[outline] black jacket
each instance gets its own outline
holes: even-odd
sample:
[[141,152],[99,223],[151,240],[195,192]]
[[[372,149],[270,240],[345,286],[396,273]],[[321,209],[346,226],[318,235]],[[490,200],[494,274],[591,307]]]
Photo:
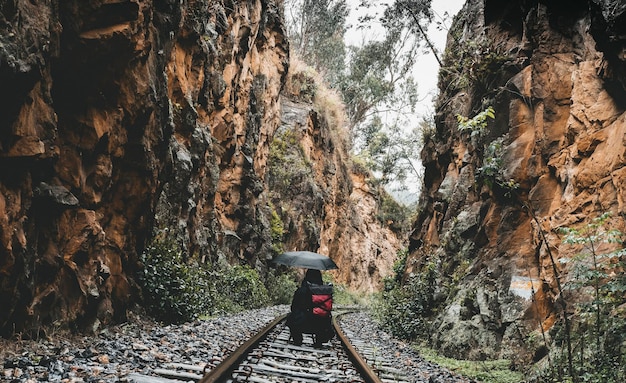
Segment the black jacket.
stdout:
[[291,311],[300,311],[310,313],[312,309],[311,294],[310,290],[308,289],[307,282],[303,281],[301,285],[294,293],[291,306]]

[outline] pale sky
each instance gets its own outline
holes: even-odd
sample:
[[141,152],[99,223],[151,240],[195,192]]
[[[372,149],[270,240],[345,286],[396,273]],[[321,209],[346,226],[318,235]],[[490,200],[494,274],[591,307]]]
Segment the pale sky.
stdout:
[[[414,70],[413,75],[417,82],[420,101],[416,107],[415,116],[410,120],[419,122],[419,118],[434,114],[433,100],[437,93],[437,85],[439,65],[431,52],[424,52],[417,60]],[[453,16],[459,12],[466,0],[432,0],[431,4],[435,15],[434,22],[441,21],[446,27],[450,26]],[[420,182],[406,182],[407,191],[398,192],[393,184],[388,186],[388,191],[398,200],[406,204],[416,201],[420,190]],[[437,30],[435,23],[428,28],[427,34],[440,53],[444,51],[447,35],[447,29]],[[346,43],[356,45],[360,45],[364,37],[362,33],[353,26],[346,34]],[[359,14],[357,11],[360,0],[347,0],[351,13],[348,23],[356,26]],[[365,38],[369,39],[376,39],[374,28]],[[391,0],[379,0],[377,5],[393,1]],[[421,163],[416,159],[415,167],[421,168]],[[447,11],[448,17],[444,18]]]
[[[432,53],[420,55],[417,61],[414,72],[414,77],[417,81],[421,103],[417,108],[417,114],[423,115],[432,111],[433,99],[436,94],[437,82],[437,75],[439,68],[438,64]],[[465,2],[465,0],[432,0],[432,7],[435,14],[435,21],[441,21],[447,11],[449,18],[445,20],[445,24],[448,28],[452,21],[452,17],[460,10]],[[447,30],[437,30],[435,25],[431,25],[427,32],[431,40],[442,54],[444,50],[447,34]],[[347,43],[358,45],[362,37],[358,31],[353,27],[346,35]],[[357,11],[360,0],[348,0],[348,4],[352,12]],[[357,24],[358,15],[353,14],[348,22],[352,24]],[[370,34],[375,37],[375,31],[370,32]],[[390,2],[391,0],[377,2],[380,3]]]
[[[432,101],[436,93],[439,65],[432,54],[420,56],[417,62],[414,76],[417,80],[420,98],[425,98],[424,103],[428,104],[428,108],[418,108],[425,110],[432,109]],[[446,26],[449,27],[453,16],[457,14],[465,2],[465,0],[433,0],[432,5],[435,15],[435,21],[438,17],[442,17],[446,11],[449,15],[449,19],[446,22]],[[447,30],[438,31],[432,24],[427,33],[440,52],[443,53],[445,46],[447,35]]]

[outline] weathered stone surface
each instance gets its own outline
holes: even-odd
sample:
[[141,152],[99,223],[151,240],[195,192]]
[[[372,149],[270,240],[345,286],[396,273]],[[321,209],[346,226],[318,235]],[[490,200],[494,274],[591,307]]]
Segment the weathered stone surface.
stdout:
[[[127,309],[140,298],[136,275],[142,266],[138,258],[156,228],[167,228],[188,253],[205,262],[243,263],[264,271],[273,254],[267,176],[270,144],[282,119],[279,98],[287,73],[289,54],[279,1],[162,1],[140,0],[114,1],[85,0],[53,1],[11,0],[0,5],[0,217],[0,308],[0,335],[36,331],[42,324],[57,323],[88,330],[124,319]],[[310,249],[332,254],[343,269],[336,280],[366,292],[374,289],[389,271],[399,244],[396,235],[369,218],[377,206],[364,181],[347,169],[345,143],[334,139],[324,119],[306,106],[300,141],[312,169],[312,178],[300,177],[291,197],[300,212],[285,221],[291,233],[286,246]]]
[[34,198],[40,198],[59,205],[70,206],[79,206],[79,200],[68,190],[62,186],[57,186],[49,185],[42,181],[34,190]]
[[[222,258],[254,265],[266,255],[270,236],[263,218],[261,197],[270,140],[279,121],[278,95],[288,68],[288,47],[278,6],[273,0],[229,2],[131,0],[127,1],[33,1],[11,0],[0,5],[0,103],[4,112],[0,113],[0,302],[0,333],[8,335],[57,321],[84,328],[124,318],[127,307],[139,298],[135,275],[140,266],[138,257],[155,227],[169,226],[191,253],[209,262]],[[228,242],[225,232],[234,232],[241,240]]]
[[[571,256],[571,250],[560,246],[559,227],[581,225],[607,211],[614,213],[610,226],[623,231],[626,225],[622,216],[624,196],[623,177],[626,160],[624,137],[626,123],[624,47],[624,20],[626,9],[620,1],[575,1],[565,7],[553,2],[538,1],[524,2],[475,1],[470,0],[457,17],[449,35],[446,69],[441,76],[436,135],[426,141],[422,156],[426,168],[422,212],[416,222],[410,248],[415,264],[437,261],[442,285],[458,279],[457,287],[450,290],[435,321],[434,344],[453,356],[479,358],[509,356],[525,359],[523,332],[536,331],[539,323],[548,330],[559,316],[555,305],[556,283],[546,245],[556,258]],[[488,123],[487,133],[478,138],[458,131],[455,117],[457,113],[472,117],[487,106],[494,106],[496,118]],[[501,144],[499,172],[496,178],[480,177],[489,144]],[[519,280],[531,280],[524,293],[520,294]],[[536,295],[534,305],[529,298],[531,284]],[[462,197],[455,194],[457,189],[467,193]],[[508,180],[520,185],[511,189]]]
[[284,245],[286,250],[309,250],[328,255],[337,263],[340,269],[331,271],[335,281],[362,292],[372,292],[381,288],[382,278],[391,274],[397,251],[402,247],[401,234],[393,231],[387,222],[380,222],[376,217],[380,207],[380,191],[372,188],[368,182],[369,175],[354,172],[347,156],[345,136],[338,134],[344,127],[334,126],[310,105],[283,97],[282,104],[282,123],[277,133],[278,145],[286,145],[281,159],[271,165],[268,180],[272,205],[285,226]]

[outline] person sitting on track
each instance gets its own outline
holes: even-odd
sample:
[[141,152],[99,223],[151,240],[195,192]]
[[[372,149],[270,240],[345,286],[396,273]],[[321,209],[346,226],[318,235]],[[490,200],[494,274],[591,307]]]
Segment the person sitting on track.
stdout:
[[332,285],[325,285],[322,280],[321,272],[318,270],[308,269],[300,287],[295,291],[291,306],[291,311],[287,318],[287,325],[290,329],[291,337],[295,345],[301,345],[303,340],[303,333],[314,334],[314,347],[320,347],[324,343],[330,340],[334,335],[334,331],[331,324],[332,296]]

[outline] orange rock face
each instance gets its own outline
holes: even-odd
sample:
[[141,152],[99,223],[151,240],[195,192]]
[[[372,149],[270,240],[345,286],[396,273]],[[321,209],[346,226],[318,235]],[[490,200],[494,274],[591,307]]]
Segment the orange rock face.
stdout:
[[[278,95],[287,69],[288,50],[278,6],[272,1],[222,2],[188,1],[183,5],[175,1],[58,1],[38,2],[16,0],[0,8],[0,105],[0,318],[0,331],[4,335],[38,329],[39,325],[57,321],[81,328],[124,318],[127,307],[137,301],[136,273],[140,266],[138,258],[154,227],[170,227],[190,252],[208,261],[223,257],[253,264],[267,250],[267,225],[262,225],[257,199],[262,192],[270,139],[279,121]],[[242,241],[231,241],[226,233],[234,232]]]
[[[413,259],[438,261],[442,283],[458,279],[457,288],[442,292],[446,299],[438,302],[441,311],[435,322],[434,345],[454,356],[479,358],[517,355],[524,342],[512,329],[523,328],[529,332],[537,329],[537,322],[547,329],[560,317],[555,303],[557,287],[548,249],[557,259],[571,256],[574,250],[561,245],[560,227],[578,227],[605,212],[613,212],[610,227],[624,231],[626,225],[623,218],[626,114],[625,59],[622,53],[626,45],[620,32],[626,10],[619,2],[574,1],[569,9],[538,3],[469,1],[457,18],[449,36],[448,66],[441,78],[436,134],[428,141],[422,154],[426,174],[422,213],[418,219],[410,247]],[[473,117],[488,105],[495,107],[495,117],[481,134],[472,135],[457,128],[456,114]],[[533,304],[528,297],[531,284],[520,290],[519,280],[533,282],[537,303]],[[487,173],[488,158],[497,166],[493,173]],[[559,265],[564,282],[568,279],[567,268]]]
[[[268,202],[272,199],[267,179],[270,144],[282,119],[279,96],[287,74],[289,55],[279,3],[272,0],[241,1],[90,1],[86,0],[42,1],[15,0],[0,7],[0,233],[0,334],[37,333],[42,325],[54,323],[82,330],[125,319],[127,309],[139,301],[138,272],[143,268],[139,258],[155,229],[166,229],[188,253],[202,261],[249,264],[263,272],[273,254]],[[309,109],[300,139],[313,176],[293,192],[295,201],[303,202],[292,223],[286,245],[330,253],[342,269],[335,280],[362,291],[372,291],[390,271],[400,241],[373,218],[376,199],[362,179],[349,173],[345,142],[335,141],[323,119]]]
[[345,136],[340,133],[343,127],[334,126],[309,104],[291,100],[284,96],[282,100],[283,118],[276,137],[283,142],[274,145],[291,142],[280,155],[280,161],[272,162],[268,175],[269,197],[275,210],[284,224],[284,249],[316,251],[329,256],[337,263],[339,270],[329,271],[335,282],[345,285],[356,291],[370,293],[380,289],[383,277],[391,275],[397,251],[403,247],[402,233],[394,232],[387,223],[376,218],[380,208],[380,192],[367,183],[369,175],[354,172],[347,155]]

